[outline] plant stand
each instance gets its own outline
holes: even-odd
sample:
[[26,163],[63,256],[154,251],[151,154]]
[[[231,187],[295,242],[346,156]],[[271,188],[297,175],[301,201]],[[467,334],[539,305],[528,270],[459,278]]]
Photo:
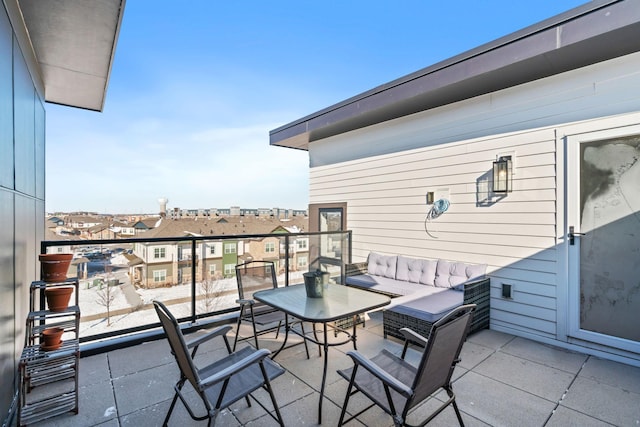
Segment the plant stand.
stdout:
[[[40,281],[32,282],[30,289],[30,311],[27,317],[25,344],[19,363],[20,385],[19,392],[18,425],[21,426],[33,423],[68,412],[78,413],[78,372],[80,351],[79,350],[79,323],[80,317],[78,280],[74,278],[63,282],[49,283]],[[67,307],[64,311],[53,312],[45,309],[44,289],[56,286],[75,286],[75,305]],[[59,327],[65,330],[61,347],[51,351],[44,351],[40,345],[40,335],[43,330],[52,327]],[[38,297],[40,310],[34,310]]]

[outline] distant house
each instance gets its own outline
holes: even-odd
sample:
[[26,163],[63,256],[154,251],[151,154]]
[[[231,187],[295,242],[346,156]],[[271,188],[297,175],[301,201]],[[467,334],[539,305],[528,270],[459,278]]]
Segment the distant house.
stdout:
[[[206,220],[202,219],[164,219],[152,230],[145,232],[144,238],[192,236],[238,236],[235,238],[222,240],[218,239],[203,240],[197,242],[194,256],[190,242],[179,243],[155,242],[134,243],[132,253],[142,261],[131,267],[131,276],[137,285],[151,288],[192,282],[192,261],[197,260],[195,281],[210,280],[235,276],[235,267],[238,263],[251,259],[263,259],[254,255],[265,253],[279,265],[284,266],[284,260],[280,260],[280,248],[278,239],[274,238],[268,247],[275,250],[259,249],[265,247],[265,243],[258,244],[252,239],[244,239],[242,235],[277,233],[288,232],[281,221],[276,219],[257,218],[253,216]],[[306,226],[306,219],[302,218],[294,224],[297,230],[303,230]],[[253,256],[250,251],[255,251]]]
[[[353,261],[364,261],[370,252],[487,264],[491,282],[491,329],[640,366],[640,343],[638,278],[640,274],[640,129],[640,5],[637,0],[599,1],[591,2],[550,19],[345,100],[271,131],[270,144],[309,151],[310,170],[310,231],[331,227],[352,229]],[[335,224],[327,220],[332,216],[341,220]]]
[[129,224],[121,221],[114,221],[110,224],[110,228],[114,235],[120,238],[129,238],[135,236],[135,229],[133,224]]
[[66,225],[71,228],[76,229],[88,229],[92,227],[98,226],[106,222],[102,219],[97,217],[81,215],[71,215],[66,218]]

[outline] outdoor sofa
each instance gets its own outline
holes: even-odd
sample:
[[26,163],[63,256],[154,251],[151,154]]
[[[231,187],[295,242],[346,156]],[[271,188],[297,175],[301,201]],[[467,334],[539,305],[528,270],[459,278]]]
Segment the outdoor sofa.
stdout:
[[392,297],[392,302],[383,309],[383,322],[385,339],[389,335],[399,338],[405,338],[398,330],[407,326],[427,338],[432,324],[454,308],[466,304],[477,304],[470,332],[489,327],[490,295],[489,297],[490,279],[485,275],[486,264],[477,265],[441,260],[416,259],[398,255],[382,255],[371,251],[366,262],[346,264],[346,285],[384,294]]

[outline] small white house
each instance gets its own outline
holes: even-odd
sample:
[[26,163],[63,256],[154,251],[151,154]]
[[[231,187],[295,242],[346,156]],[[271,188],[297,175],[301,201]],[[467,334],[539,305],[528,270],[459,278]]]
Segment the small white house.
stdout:
[[[491,282],[491,329],[640,366],[640,158],[640,0],[608,1],[595,1],[371,90],[271,131],[270,144],[309,151],[310,165],[310,230],[320,229],[325,212],[338,213],[344,227],[353,231],[353,261],[364,261],[370,251],[487,264]],[[449,202],[448,209],[436,218],[426,218],[432,209],[441,198]],[[497,175],[508,177],[507,192],[494,177],[494,161]]]

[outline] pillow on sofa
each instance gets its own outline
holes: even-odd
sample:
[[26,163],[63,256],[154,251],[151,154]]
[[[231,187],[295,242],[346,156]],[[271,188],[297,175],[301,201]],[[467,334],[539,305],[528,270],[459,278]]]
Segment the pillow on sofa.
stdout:
[[433,286],[435,281],[437,261],[436,260],[416,259],[400,256],[398,256],[396,278],[398,280]]
[[380,276],[389,278],[394,279],[396,278],[396,272],[397,256],[387,256],[371,252],[368,258],[368,263],[367,270],[368,274]]
[[438,260],[438,264],[436,270],[435,285],[438,287],[454,287],[467,281],[473,278],[479,277],[485,274],[487,265],[485,264],[477,265],[473,265],[457,262],[450,262],[442,260]]

